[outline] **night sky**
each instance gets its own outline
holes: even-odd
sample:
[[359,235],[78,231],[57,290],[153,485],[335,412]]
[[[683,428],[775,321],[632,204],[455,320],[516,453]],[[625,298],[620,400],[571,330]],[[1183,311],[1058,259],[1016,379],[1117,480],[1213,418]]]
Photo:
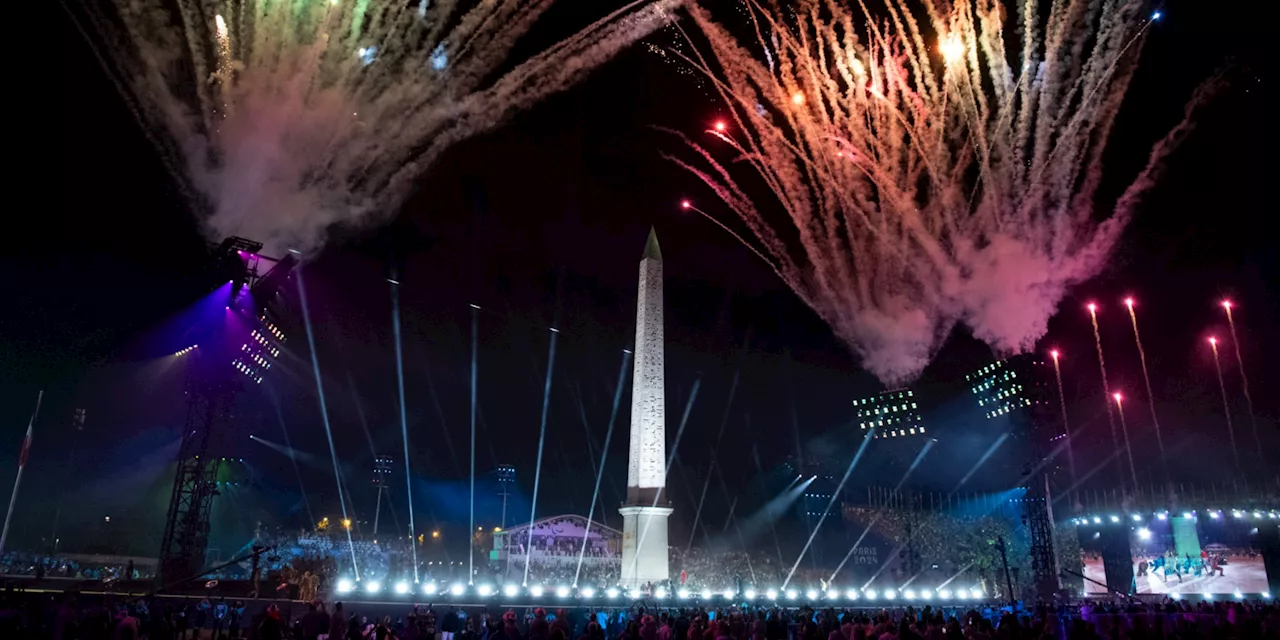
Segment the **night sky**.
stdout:
[[[824,459],[839,477],[854,450],[849,401],[880,388],[823,324],[752,254],[703,218],[682,214],[678,200],[691,197],[711,213],[722,212],[712,194],[658,154],[679,144],[653,126],[698,132],[717,116],[717,103],[694,77],[639,44],[576,87],[519,115],[500,130],[453,148],[421,181],[403,209],[378,225],[336,231],[333,243],[304,270],[336,444],[359,509],[371,509],[371,449],[397,458],[396,483],[403,475],[388,275],[401,281],[407,413],[417,509],[442,523],[466,524],[470,306],[479,304],[479,412],[477,469],[487,483],[496,464],[516,465],[522,491],[515,519],[528,517],[551,326],[559,329],[538,515],[587,511],[623,349],[633,342],[637,265],[649,227],[657,228],[665,261],[669,451],[695,384],[699,385],[669,484],[676,509],[673,538],[687,536],[694,500],[714,453],[727,480],[712,482],[704,515],[719,528],[735,495],[759,494],[760,481],[798,451]],[[47,390],[12,534],[18,547],[41,545],[62,496],[65,544],[87,546],[112,511],[134,514],[103,538],[118,549],[154,554],[170,479],[168,466],[183,418],[180,369],[143,357],[177,350],[159,329],[197,297],[204,238],[152,147],[64,12],[50,13],[45,23],[58,30],[57,62],[35,114],[38,145],[26,153],[29,198],[11,206],[10,240],[3,253],[5,311],[0,316],[0,469],[6,493],[37,391]],[[1062,348],[1068,410],[1099,452],[1106,426],[1085,301],[1098,300],[1112,386],[1143,400],[1138,360],[1120,298],[1134,294],[1171,461],[1187,484],[1221,481],[1230,457],[1206,336],[1228,334],[1218,300],[1233,299],[1260,428],[1276,443],[1280,258],[1270,225],[1276,99],[1263,22],[1197,3],[1171,2],[1153,29],[1107,160],[1108,169],[1128,179],[1144,160],[1150,143],[1176,122],[1194,85],[1221,68],[1232,82],[1215,97],[1130,227],[1108,271],[1067,299],[1041,345]],[[333,477],[300,322],[290,329],[291,356],[243,403],[227,455],[244,458],[257,484],[237,493],[233,516],[244,524],[269,516],[294,529],[337,508]],[[936,424],[939,445],[917,480],[926,488],[945,488],[991,441],[961,425]],[[615,525],[624,482],[629,394],[624,392],[597,509]],[[960,332],[950,341],[924,380],[948,379],[990,360],[990,352]],[[916,441],[876,447],[856,486],[896,483],[892,461],[917,451]],[[1154,439],[1140,399],[1130,415],[1140,475],[1155,467]],[[1223,361],[1243,449],[1253,447],[1234,357],[1226,348]],[[285,442],[274,398],[301,459],[296,475],[287,457],[247,438]],[[89,413],[85,432],[75,435],[70,418],[78,406]],[[489,498],[480,511],[487,524],[497,518]],[[663,31],[646,42],[668,45],[672,34]],[[406,515],[397,484],[397,520]]]

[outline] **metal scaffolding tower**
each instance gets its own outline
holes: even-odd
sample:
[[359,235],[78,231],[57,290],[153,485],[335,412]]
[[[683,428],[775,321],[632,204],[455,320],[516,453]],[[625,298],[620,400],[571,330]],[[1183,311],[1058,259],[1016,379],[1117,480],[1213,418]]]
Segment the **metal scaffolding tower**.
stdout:
[[235,397],[234,379],[209,379],[199,374],[189,375],[187,391],[188,401],[187,416],[178,456],[177,466],[161,551],[161,574],[167,581],[179,576],[195,574],[204,566],[210,528],[210,515],[213,499],[218,493],[216,486],[219,458],[209,455],[211,434],[227,429],[232,423],[231,407]]
[[[285,337],[269,318],[268,309],[297,262],[292,255],[278,261],[258,254],[262,244],[240,238],[227,238],[214,253],[210,270],[220,287],[229,284],[226,308],[241,314],[250,328],[241,335],[234,331],[241,323],[228,323],[222,318],[193,327],[188,333],[193,341],[174,356],[189,358],[186,389],[187,413],[176,463],[174,481],[160,553],[160,581],[165,582],[199,574],[206,564],[213,500],[217,495],[218,453],[226,456],[225,447],[218,442],[235,427],[234,409],[236,397],[246,381],[259,385]],[[260,276],[259,266],[265,260],[273,265]],[[248,295],[240,295],[248,287]]]
[[1030,543],[1030,552],[1035,593],[1038,600],[1046,603],[1051,602],[1060,589],[1058,564],[1055,543],[1055,535],[1052,510],[1052,503],[1047,474],[1041,473],[1032,479],[1024,505],[1026,522],[1029,531]]

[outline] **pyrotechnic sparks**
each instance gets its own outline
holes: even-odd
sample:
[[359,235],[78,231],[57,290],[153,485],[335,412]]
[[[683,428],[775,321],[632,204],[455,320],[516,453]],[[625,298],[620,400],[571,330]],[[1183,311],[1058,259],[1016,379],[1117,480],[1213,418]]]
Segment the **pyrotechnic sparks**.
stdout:
[[92,2],[85,7],[105,50],[108,70],[147,131],[167,131],[170,138],[154,138],[193,205],[208,211],[207,228],[213,236],[240,235],[257,239],[278,250],[319,246],[330,226],[357,223],[393,213],[414,179],[456,142],[499,125],[510,114],[570,85],[632,43],[665,24],[680,0],[637,0],[524,60],[510,60],[510,52],[554,0],[499,0],[478,2],[367,0],[308,2],[253,0],[115,0],[116,15],[101,14]]
[[[1166,466],[1166,459],[1161,430],[1155,408],[1153,391],[1151,385],[1144,348],[1141,339],[1134,307],[1135,302],[1132,296],[1124,299],[1129,314],[1140,359],[1149,408],[1151,414],[1160,452],[1160,458],[1162,466]],[[1166,479],[1167,482],[1167,468],[1164,468]]]
[[[1100,374],[1104,395],[1104,402],[1114,445],[1118,451],[1120,447],[1120,441],[1110,402],[1107,397],[1111,395],[1107,374],[1099,327],[1096,314],[1097,310],[1097,304],[1091,302],[1086,305],[1090,315],[1097,355],[1100,369]],[[1123,490],[1123,472],[1121,463],[1117,457],[1118,475],[1117,479]]]
[[1136,468],[1133,457],[1131,443],[1127,427],[1123,406],[1123,397],[1121,393],[1117,392],[1113,394],[1116,404],[1117,413],[1124,439],[1125,446],[1125,450],[1129,464],[1133,485],[1135,489],[1139,486],[1136,474]]
[[947,63],[952,64],[962,61],[965,52],[965,45],[962,39],[956,35],[951,35],[941,40],[939,47],[939,51]]
[[1225,300],[1220,304],[1225,310],[1228,319],[1229,327],[1238,367],[1242,382],[1242,387],[1257,449],[1260,460],[1266,460],[1259,434],[1250,391],[1248,378],[1244,367],[1238,338],[1232,312],[1233,305],[1229,300]]
[[[1146,15],[1137,1],[1062,0],[1041,14],[1038,2],[1019,2],[1015,19],[993,0],[962,0],[943,10],[931,3],[888,0],[885,9],[853,11],[819,0],[794,3],[746,3],[755,35],[742,41],[699,4],[688,9],[707,42],[688,62],[713,79],[730,112],[734,137],[707,148],[682,135],[697,160],[671,158],[703,179],[740,219],[773,268],[884,381],[894,383],[917,376],[958,321],[1001,353],[1030,350],[1069,288],[1095,274],[1108,258],[1140,195],[1152,185],[1166,156],[1190,128],[1189,116],[1155,145],[1146,164],[1105,217],[1095,210],[1102,154],[1138,61]],[[737,162],[750,165],[778,202],[765,204],[730,168]],[[1003,31],[1004,24],[1018,24],[1017,35]]]
[[1239,478],[1244,479],[1243,469],[1235,436],[1229,401],[1221,368],[1218,349],[1218,340],[1211,336],[1208,340],[1211,346],[1217,379],[1219,383],[1223,405],[1224,415],[1237,472]]
[[1073,452],[1073,442],[1065,402],[1060,366],[1060,358],[1061,354],[1059,350],[1053,348],[1050,353],[1053,363],[1064,434],[1066,438],[1066,450],[1068,461],[1068,465],[1072,486],[1077,482],[1075,462]]

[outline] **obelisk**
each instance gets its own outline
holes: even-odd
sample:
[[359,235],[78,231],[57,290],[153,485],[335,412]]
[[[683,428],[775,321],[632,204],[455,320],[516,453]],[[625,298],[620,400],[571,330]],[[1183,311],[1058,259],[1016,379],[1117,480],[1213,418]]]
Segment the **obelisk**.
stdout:
[[668,518],[673,511],[665,495],[665,413],[662,261],[656,233],[651,229],[640,264],[634,359],[627,495],[620,512],[624,517],[621,582],[624,587],[631,588],[668,579]]

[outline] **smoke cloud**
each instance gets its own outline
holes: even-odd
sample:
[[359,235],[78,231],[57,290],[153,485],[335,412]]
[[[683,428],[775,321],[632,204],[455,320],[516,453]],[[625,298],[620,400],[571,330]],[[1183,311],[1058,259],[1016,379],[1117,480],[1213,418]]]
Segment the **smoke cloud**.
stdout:
[[551,4],[553,0],[501,0],[462,6],[457,1],[343,0],[296,2],[180,0],[174,9],[166,0],[117,0],[116,15],[92,15],[107,47],[108,65],[145,129],[168,132],[168,137],[153,136],[188,195],[205,214],[206,231],[214,240],[234,234],[263,242],[270,252],[317,249],[334,226],[374,222],[395,212],[419,176],[451,145],[497,126],[515,112],[573,84],[638,39],[667,23],[680,0],[637,0],[499,73],[511,61],[511,50]]

